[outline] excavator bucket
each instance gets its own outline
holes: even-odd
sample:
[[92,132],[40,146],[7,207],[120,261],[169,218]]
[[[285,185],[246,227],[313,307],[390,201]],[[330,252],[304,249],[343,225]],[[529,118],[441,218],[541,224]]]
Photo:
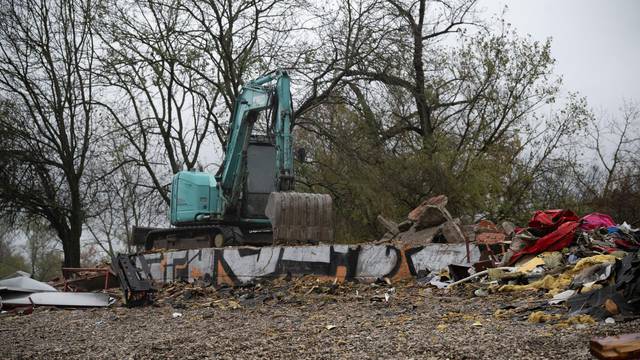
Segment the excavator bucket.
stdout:
[[322,242],[327,243],[333,242],[334,233],[333,226],[332,199],[329,194],[321,194],[290,192],[271,192],[264,212],[271,222],[273,231],[273,244],[290,245],[316,243]]

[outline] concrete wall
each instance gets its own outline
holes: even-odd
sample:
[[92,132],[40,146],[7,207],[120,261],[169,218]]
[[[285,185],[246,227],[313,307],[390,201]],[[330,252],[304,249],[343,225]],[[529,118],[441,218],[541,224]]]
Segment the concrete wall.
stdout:
[[[168,282],[179,280],[189,281],[199,279],[215,284],[237,285],[261,278],[290,274],[294,276],[313,275],[324,278],[342,280],[374,281],[379,278],[387,277],[392,280],[399,280],[412,277],[426,271],[437,271],[452,263],[468,263],[465,244],[431,244],[413,248],[401,249],[388,245],[379,245],[366,244],[354,245],[279,246],[256,248],[241,247],[235,248],[209,248],[189,250],[170,251],[143,255],[149,265],[151,274],[155,281]],[[470,244],[471,263],[479,260],[480,253],[476,245]]]

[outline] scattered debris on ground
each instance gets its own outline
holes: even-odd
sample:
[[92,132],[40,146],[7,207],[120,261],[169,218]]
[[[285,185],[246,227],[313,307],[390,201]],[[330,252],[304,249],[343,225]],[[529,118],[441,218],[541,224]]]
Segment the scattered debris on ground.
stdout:
[[[0,331],[8,331],[12,335],[0,337],[0,351],[10,358],[82,359],[105,358],[160,359],[178,357],[186,359],[217,358],[348,358],[502,359],[525,358],[548,359],[590,359],[589,339],[629,333],[640,327],[640,320],[611,324],[589,320],[585,317],[579,320],[562,313],[547,322],[529,322],[528,318],[541,303],[520,292],[496,293],[486,297],[475,297],[471,285],[439,290],[427,284],[411,281],[390,284],[383,280],[370,284],[347,282],[322,281],[312,277],[297,278],[280,278],[262,281],[241,287],[215,287],[197,283],[170,283],[159,289],[154,306],[128,308],[121,306],[83,310],[62,310],[51,307],[36,307],[32,315],[24,316],[12,314],[0,318]],[[12,339],[20,339],[19,345]]]

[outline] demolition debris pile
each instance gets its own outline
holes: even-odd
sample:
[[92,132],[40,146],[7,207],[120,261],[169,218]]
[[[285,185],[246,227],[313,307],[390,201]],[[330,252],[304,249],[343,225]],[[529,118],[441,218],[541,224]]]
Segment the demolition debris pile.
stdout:
[[376,243],[287,246],[202,248],[163,250],[113,256],[110,267],[63,269],[63,277],[45,285],[20,273],[0,281],[0,318],[9,336],[0,337],[0,352],[11,358],[86,358],[89,347],[93,356],[123,358],[187,357],[194,358],[336,357],[447,358],[588,358],[589,352],[600,359],[639,358],[640,336],[636,333],[640,322],[640,232],[625,222],[619,223],[603,213],[579,216],[568,210],[538,210],[524,227],[506,221],[465,223],[446,210],[447,198],[440,196],[426,200],[399,223],[380,217],[388,233]]
[[[536,211],[526,227],[519,227],[507,221],[497,225],[485,219],[472,226],[461,226],[459,220],[453,218],[445,208],[447,201],[446,196],[439,196],[427,200],[411,212],[405,222],[397,224],[382,217],[378,218],[388,231],[381,241],[399,244],[411,244],[439,242],[448,243],[465,242],[480,249],[480,261],[469,264],[451,264],[446,270],[429,274],[425,279],[420,279],[440,288],[452,288],[465,284],[474,287],[476,296],[485,296],[491,293],[530,291],[548,298],[545,310],[552,314],[567,310],[572,315],[587,315],[595,319],[613,322],[638,317],[640,313],[640,231],[625,222],[618,224],[607,214],[593,213],[580,217],[570,210],[552,210]],[[540,311],[528,319],[534,322],[543,322],[555,317]]]

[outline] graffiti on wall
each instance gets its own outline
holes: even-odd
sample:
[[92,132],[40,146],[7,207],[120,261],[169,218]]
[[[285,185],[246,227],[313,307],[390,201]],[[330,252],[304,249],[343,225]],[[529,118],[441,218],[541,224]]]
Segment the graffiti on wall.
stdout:
[[[179,280],[190,281],[198,279],[216,285],[220,284],[237,285],[249,282],[256,279],[287,275],[297,276],[312,275],[343,281],[348,280],[371,281],[385,277],[394,280],[405,279],[425,272],[436,271],[452,263],[468,263],[466,244],[430,244],[418,247],[403,249],[388,245],[367,245],[353,245],[281,246],[254,248],[243,247],[235,248],[210,248],[170,251],[143,255],[148,264],[152,279],[161,282],[170,282]],[[472,245],[470,249],[470,262],[478,261],[481,255],[477,247]]]

